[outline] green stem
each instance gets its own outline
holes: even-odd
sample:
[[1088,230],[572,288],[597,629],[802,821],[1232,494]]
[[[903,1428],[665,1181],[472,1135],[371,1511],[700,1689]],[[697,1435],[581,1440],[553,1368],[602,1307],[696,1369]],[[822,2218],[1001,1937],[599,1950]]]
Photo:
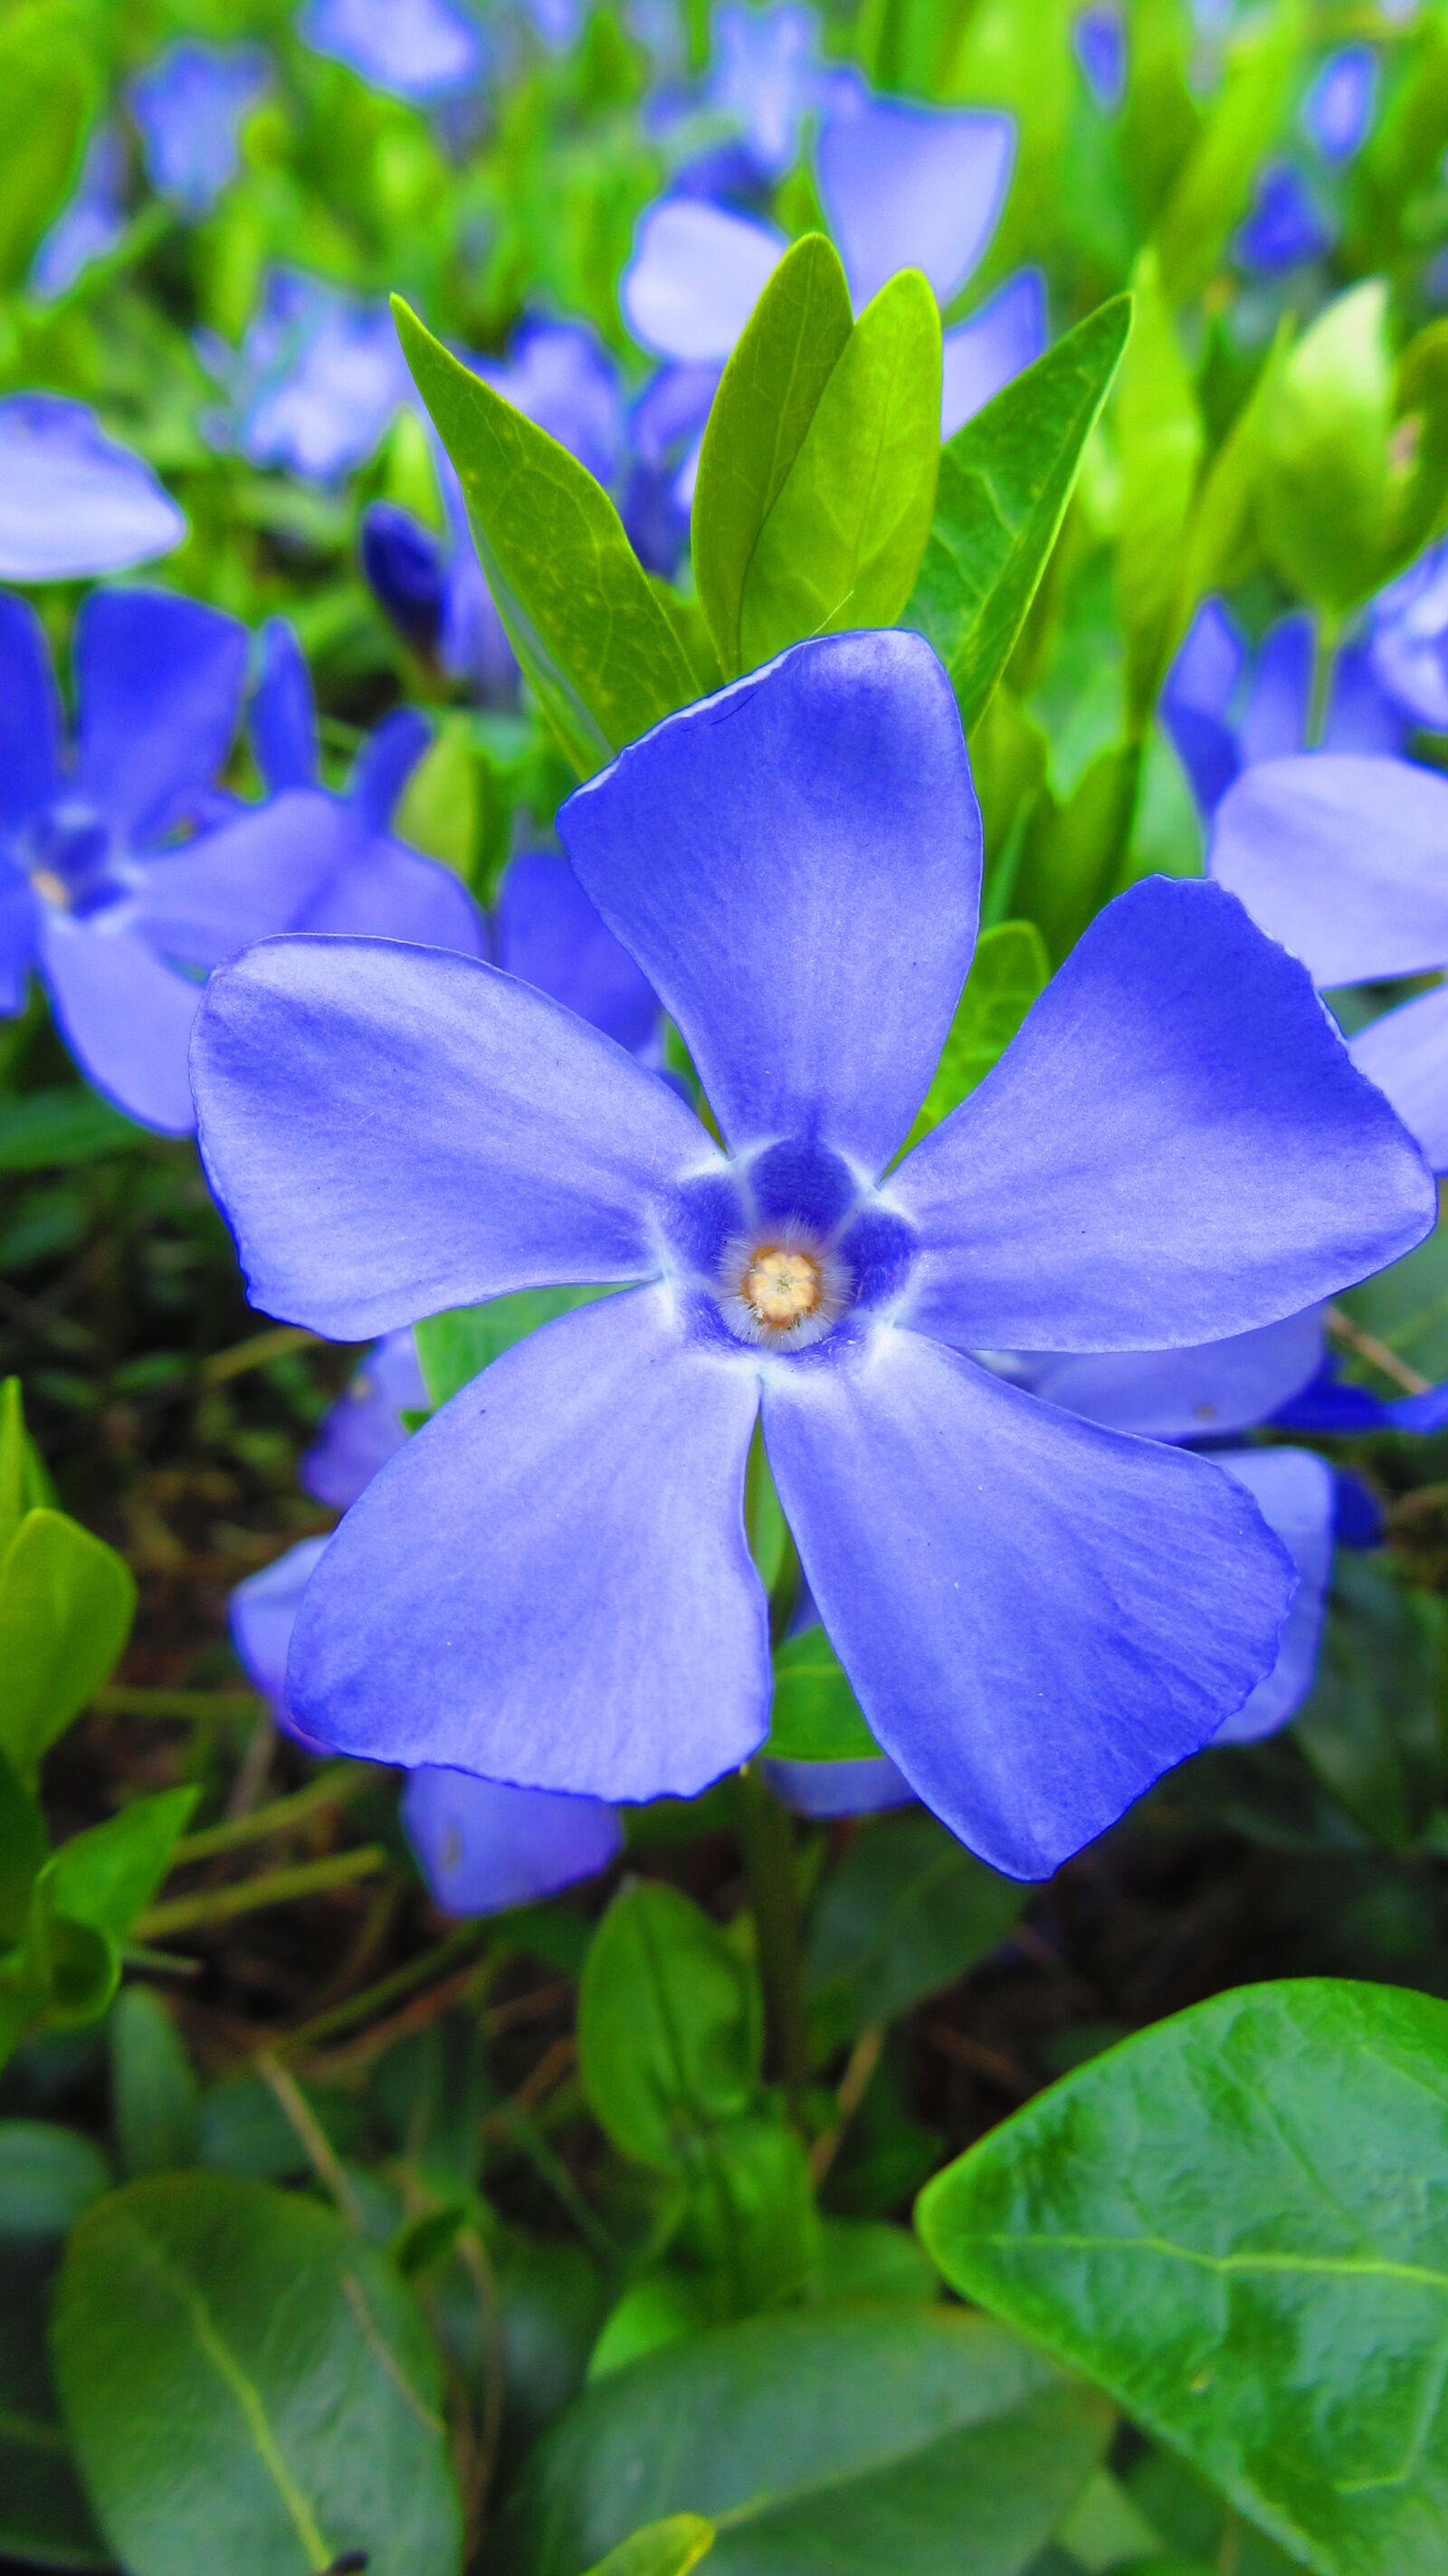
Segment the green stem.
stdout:
[[1312,750],[1320,746],[1329,701],[1337,647],[1341,630],[1341,620],[1323,611],[1315,630],[1311,693],[1306,736],[1307,747]]
[[753,1762],[741,1773],[741,1835],[769,2031],[771,2060],[795,2113],[809,2073],[808,2025],[792,1829],[786,1811],[774,1796]]
[[276,1833],[286,1833],[319,1810],[346,1805],[373,1783],[372,1766],[342,1760],[326,1766],[302,1788],[242,1816],[182,1838],[172,1855],[173,1869],[219,1855]]
[[238,1688],[188,1690],[111,1685],[97,1691],[92,1704],[99,1714],[146,1719],[175,1719],[189,1721],[210,1721],[254,1714],[258,1705],[258,1693]]
[[318,1894],[389,1868],[389,1856],[380,1845],[368,1845],[313,1862],[269,1872],[251,1879],[186,1896],[150,1908],[133,1928],[143,1943],[176,1933],[227,1921],[247,1913]]

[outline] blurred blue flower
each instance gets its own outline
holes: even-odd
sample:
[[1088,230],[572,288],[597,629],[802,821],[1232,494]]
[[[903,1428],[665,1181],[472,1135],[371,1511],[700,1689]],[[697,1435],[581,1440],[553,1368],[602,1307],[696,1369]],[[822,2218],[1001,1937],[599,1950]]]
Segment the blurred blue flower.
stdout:
[[1318,199],[1311,182],[1293,162],[1275,158],[1264,166],[1257,180],[1251,207],[1234,240],[1233,253],[1240,267],[1263,276],[1276,276],[1325,254],[1335,238],[1334,224]]
[[[1319,987],[1330,990],[1443,972],[1448,966],[1448,777],[1404,760],[1323,752],[1269,762],[1244,773],[1218,809],[1210,854],[1212,874],[1239,896],[1264,929],[1305,962]],[[1385,1092],[1436,1171],[1448,1170],[1448,987],[1442,981],[1375,1020],[1350,1041],[1353,1060]]]
[[103,434],[94,413],[82,404],[46,393],[23,393],[0,401],[0,580],[22,582],[76,579],[121,570],[171,552],[187,535],[186,519],[145,462]]
[[766,1605],[741,1525],[745,1461],[758,1418],[808,1584],[881,1749],[961,1838],[1006,1872],[1039,1876],[1113,1820],[1160,1772],[1209,1740],[1275,1663],[1294,1572],[1241,1486],[1193,1453],[1102,1431],[990,1376],[970,1352],[1189,1345],[1291,1315],[1423,1239],[1436,1213],[1430,1176],[1385,1102],[1356,1075],[1306,976],[1214,886],[1146,880],[1094,921],[991,1076],[892,1171],[952,1019],[976,936],[980,824],[950,682],[922,639],[900,631],[819,639],[660,725],[567,803],[559,823],[576,875],[681,1032],[727,1147],[720,1149],[670,1087],[549,999],[475,961],[377,942],[273,940],[211,981],[193,1055],[207,1166],[260,1309],[350,1339],[533,1284],[624,1283],[512,1347],[409,1442],[346,1517],[306,1593],[287,1681],[302,1726],[342,1750],[617,1800],[692,1794],[759,1748],[771,1695]]
[[796,158],[802,122],[822,98],[818,21],[814,10],[801,0],[778,0],[763,8],[745,5],[743,0],[721,0],[712,17],[713,58],[705,87],[707,104],[738,131],[755,166],[767,177],[781,176]]
[[[622,1845],[621,1825],[613,1807],[591,1799],[512,1788],[446,1769],[424,1766],[411,1773],[403,1790],[400,1814],[431,1896],[441,1910],[456,1917],[483,1916],[544,1897],[608,1867]],[[325,1537],[304,1539],[232,1591],[229,1614],[233,1645],[245,1672],[270,1706],[276,1723],[312,1751],[326,1750],[296,1726],[286,1700],[286,1666],[291,1633],[306,1588],[329,1543]]]
[[1111,0],[1099,0],[1099,4],[1083,8],[1073,21],[1072,40],[1081,72],[1098,104],[1110,114],[1121,106],[1125,91],[1127,72],[1126,36],[1121,11]]
[[171,44],[150,67],[132,79],[126,95],[141,138],[147,174],[156,193],[195,218],[205,213],[228,185],[239,165],[239,133],[243,118],[268,84],[268,62],[261,48],[248,44],[223,46],[185,37]]
[[470,12],[448,0],[306,0],[297,20],[297,35],[308,48],[346,64],[375,90],[423,106],[471,87],[480,78],[487,58],[482,28]]
[[[1251,207],[1233,242],[1237,265],[1262,277],[1275,277],[1327,254],[1337,237],[1338,225],[1330,188],[1324,188],[1321,172],[1304,169],[1296,158],[1274,157],[1266,162],[1258,175]],[[1300,121],[1303,134],[1328,172],[1341,168],[1357,154],[1371,129],[1377,98],[1377,58],[1371,46],[1356,44],[1337,49],[1324,60],[1303,101]]]
[[[374,503],[364,514],[361,543],[364,572],[381,604],[413,649],[437,658],[450,675],[467,681],[484,701],[513,693],[517,666],[476,555],[460,483],[443,446],[428,426],[448,528],[445,542],[393,503]],[[468,358],[475,372],[574,454],[605,487],[617,482],[624,453],[625,432],[622,389],[617,365],[587,325],[531,318],[518,325],[503,363]]]
[[86,270],[115,247],[125,230],[126,153],[122,138],[113,126],[103,125],[96,128],[88,144],[76,191],[46,232],[36,252],[30,273],[29,290],[35,301],[45,305],[60,299]]
[[1371,130],[1377,103],[1378,61],[1374,49],[1366,44],[1353,44],[1335,50],[1323,62],[1310,87],[1303,105],[1301,123],[1305,133],[1328,163],[1343,164],[1358,153]]
[[216,448],[236,448],[255,466],[280,466],[309,481],[332,481],[370,457],[395,413],[413,394],[387,305],[359,298],[319,278],[292,269],[274,268],[267,274],[261,305],[237,350],[213,332],[197,334],[197,353],[226,396],[226,409],[203,417],[202,430]]
[[[1277,621],[1254,649],[1222,600],[1209,597],[1199,609],[1164,682],[1159,712],[1204,817],[1209,819],[1223,795],[1245,768],[1307,748],[1316,650],[1316,624],[1308,611],[1292,612]],[[1356,639],[1338,649],[1321,730],[1324,749],[1390,753],[1401,750],[1405,735],[1404,719],[1381,684],[1379,666],[1369,647]]]
[[1383,691],[1412,723],[1434,731],[1448,731],[1448,540],[1424,553],[1418,562],[1379,595],[1371,610],[1368,648],[1372,671]]
[[429,1401],[410,1327],[384,1336],[360,1363],[344,1391],[329,1410],[317,1436],[302,1459],[299,1475],[303,1489],[316,1501],[333,1510],[346,1511],[408,1436],[403,1414],[427,1411]]
[[[983,257],[1005,201],[1014,149],[1013,121],[990,111],[942,109],[873,96],[854,78],[838,78],[819,132],[818,183],[827,223],[842,257],[857,310],[904,266],[922,269],[942,305],[949,305]],[[709,201],[673,192],[645,211],[619,293],[633,336],[659,357],[695,369],[721,369],[787,244],[773,226]],[[1045,348],[1045,281],[1031,269],[1009,279],[975,315],[946,332],[942,426],[947,437]]]

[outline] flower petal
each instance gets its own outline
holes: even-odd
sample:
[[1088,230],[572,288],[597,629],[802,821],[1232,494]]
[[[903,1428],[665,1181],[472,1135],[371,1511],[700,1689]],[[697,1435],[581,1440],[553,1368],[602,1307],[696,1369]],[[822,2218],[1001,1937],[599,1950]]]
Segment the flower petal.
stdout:
[[923,638],[900,631],[832,636],[793,647],[762,671],[666,720],[563,806],[558,827],[584,889],[648,977],[683,1033],[720,1126],[735,1148],[785,1135],[818,1135],[877,1172],[906,1134],[939,1057],[974,944],[981,865],[980,823],[956,704],[944,671]]
[[124,569],[172,551],[188,533],[184,517],[145,462],[106,437],[85,405],[51,395],[21,394],[0,403],[0,579],[26,582],[81,578]]
[[881,1812],[915,1802],[915,1792],[894,1763],[884,1756],[836,1761],[768,1760],[762,1766],[771,1787],[788,1808],[813,1820],[825,1821]]
[[139,873],[132,918],[154,948],[187,964],[209,969],[257,941],[297,925],[346,863],[360,835],[350,811],[318,790],[300,789],[287,792],[204,835],[182,849],[148,861]]
[[659,1002],[645,976],[599,917],[566,860],[551,852],[532,852],[515,857],[501,880],[497,900],[498,962],[505,971],[537,986],[632,1052],[643,1045],[659,1024]]
[[394,811],[408,781],[433,739],[432,725],[419,708],[396,707],[381,721],[360,748],[350,775],[347,792],[374,831],[384,834],[392,822]]
[[1297,612],[1279,619],[1262,640],[1238,730],[1244,767],[1301,753],[1307,738],[1316,642],[1315,623],[1308,612]]
[[1380,1088],[1415,1138],[1435,1173],[1448,1171],[1448,986],[1440,985],[1380,1017],[1353,1038],[1349,1049],[1356,1067]]
[[486,42],[474,18],[450,0],[306,0],[295,29],[302,44],[344,63],[372,87],[390,96],[425,105],[473,86],[486,66]]
[[632,256],[619,285],[620,303],[632,334],[645,347],[663,357],[684,361],[723,360],[731,351],[786,246],[773,228],[702,200],[668,196],[646,211],[637,228]]
[[316,785],[321,775],[315,701],[309,668],[294,629],[286,619],[269,619],[260,638],[260,670],[249,708],[249,728],[253,749],[268,792],[275,796],[288,789]]
[[1209,860],[1216,881],[1238,895],[1262,929],[1304,960],[1319,985],[1330,988],[1448,965],[1448,871],[1442,864],[1448,841],[1448,779],[1407,762],[1346,754],[1317,753],[1263,764],[1243,775],[1219,807]]
[[345,1512],[407,1437],[401,1417],[404,1411],[427,1412],[429,1402],[411,1329],[401,1329],[382,1338],[366,1356],[324,1419],[320,1431],[300,1462],[299,1481],[307,1493],[328,1508]]
[[235,1652],[253,1686],[268,1702],[276,1722],[290,1730],[285,1684],[290,1640],[301,1598],[330,1540],[326,1535],[300,1540],[271,1563],[233,1587],[228,1607],[229,1628]]
[[1281,1728],[1305,1700],[1315,1681],[1333,1549],[1337,1478],[1324,1460],[1310,1452],[1287,1448],[1219,1452],[1217,1463],[1253,1496],[1264,1519],[1285,1546],[1297,1570],[1298,1581],[1275,1664],[1237,1712],[1226,1720],[1215,1740],[1221,1744],[1252,1742]]
[[942,437],[947,440],[1009,382],[1044,353],[1048,332],[1044,279],[1040,269],[1022,269],[1004,283],[975,314],[943,335]]
[[167,1134],[188,1134],[196,1124],[187,1071],[188,1044],[202,989],[160,961],[140,937],[123,928],[98,927],[46,912],[42,918],[40,961],[61,1035],[89,1080],[130,1118]]
[[651,1277],[658,1268],[649,1210],[672,1178],[709,1167],[714,1148],[670,1087],[542,995],[474,959],[386,942],[325,937],[269,941],[211,978],[196,1035],[193,1074],[211,1183],[236,1232],[254,1303],[339,1338],[361,1340],[433,1313],[522,1287]]
[[961,1348],[1098,1351],[1178,1347],[1242,1332],[1300,1311],[1401,1254],[1430,1231],[1435,1211],[1430,1177],[1406,1132],[1360,1075],[1301,967],[1255,931],[1241,907],[1213,886],[1154,878],[1140,882],[1098,914],[986,1081],[916,1148],[890,1182],[891,1197],[924,1238],[904,1320]]
[[228,752],[240,713],[247,658],[247,633],[238,621],[187,597],[137,588],[95,592],[83,604],[77,626],[75,652],[78,706],[78,786],[132,846],[144,847],[187,818],[189,808],[210,788]]
[[1014,153],[1014,126],[1010,117],[987,111],[941,109],[861,94],[838,106],[824,121],[819,147],[818,176],[821,201],[847,271],[857,310],[869,301],[898,269],[921,269],[942,305],[964,284],[985,250],[1004,204]]
[[1159,1775],[1207,1742],[1272,1664],[1291,1593],[1291,1564],[1244,1493],[1207,1461],[1179,1449],[1126,1439],[1066,1416],[914,1333],[884,1329],[857,1368],[780,1372],[766,1384],[762,1409],[769,1457],[812,1592],[874,1735],[924,1801],[982,1858],[1012,1877],[1042,1877],[1113,1822]]
[[401,1817],[434,1901],[443,1912],[462,1918],[484,1915],[540,1899],[608,1867],[622,1846],[622,1828],[615,1807],[598,1800],[510,1787],[439,1766],[425,1765],[410,1773],[401,1800]]
[[51,800],[59,782],[61,738],[61,705],[43,629],[30,603],[12,595],[0,595],[0,829],[13,833]]
[[1049,1355],[1029,1370],[1030,1391],[1055,1405],[1112,1430],[1163,1440],[1201,1440],[1258,1426],[1309,1384],[1322,1364],[1325,1337],[1322,1309],[1315,1307],[1277,1323],[1212,1343],[1165,1351]]
[[297,1623],[288,1692],[301,1723],[337,1748],[411,1766],[432,1761],[524,1786],[630,1800],[692,1794],[749,1756],[766,1732],[770,1679],[765,1600],[744,1539],[741,1493],[758,1396],[751,1372],[689,1344],[678,1331],[667,1289],[603,1299],[545,1326],[501,1356],[424,1427],[381,1472],[338,1530]]

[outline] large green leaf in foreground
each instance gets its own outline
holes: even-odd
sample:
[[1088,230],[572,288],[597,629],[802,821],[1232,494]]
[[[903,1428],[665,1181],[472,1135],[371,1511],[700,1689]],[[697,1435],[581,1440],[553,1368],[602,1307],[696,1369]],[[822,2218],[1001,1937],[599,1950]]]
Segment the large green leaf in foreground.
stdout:
[[997,2129],[925,2190],[918,2215],[925,2246],[949,2281],[1097,2381],[1321,2576],[1405,2576],[1448,2566],[1448,2003],[1392,1988],[1318,1979],[1264,1986],[1214,1998],[1098,2057]]

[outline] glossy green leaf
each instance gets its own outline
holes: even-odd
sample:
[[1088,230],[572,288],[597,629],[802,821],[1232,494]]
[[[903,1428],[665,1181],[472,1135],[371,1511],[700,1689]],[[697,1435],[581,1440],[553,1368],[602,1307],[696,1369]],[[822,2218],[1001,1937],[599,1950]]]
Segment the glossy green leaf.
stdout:
[[644,2517],[694,2509],[718,2524],[709,2576],[804,2576],[960,2576],[967,2539],[969,2576],[1019,2576],[1098,2463],[1109,2431],[1109,2412],[1091,2391],[1059,2382],[1042,2359],[983,2320],[941,2307],[887,2304],[768,2316],[714,2329],[614,2373],[579,2399],[533,2454],[498,2535],[504,2563],[519,2576],[579,2576]]
[[802,2295],[818,2265],[819,2241],[810,2170],[803,2142],[794,2128],[776,2112],[716,2121],[709,2130],[678,2241],[679,2246],[720,2282],[719,2316],[742,2315],[790,2302]]
[[821,1626],[816,1625],[785,1641],[776,1649],[770,1736],[765,1751],[777,1759],[826,1761],[878,1757],[879,1751],[843,1669]]
[[136,1799],[116,1816],[69,1838],[53,1855],[42,1874],[42,1882],[57,1912],[123,1940],[165,1877],[173,1851],[197,1803],[199,1788],[187,1786]]
[[579,2067],[589,2106],[622,2152],[662,2171],[698,2162],[710,2124],[740,2116],[753,2106],[760,2079],[762,2033],[759,1988],[753,1970],[702,1909],[671,1887],[651,1884],[627,1887],[613,1900],[591,1943],[580,1988],[578,2023]]
[[70,2239],[58,2286],[53,2346],[63,2413],[103,2532],[133,2576],[317,2576],[346,2552],[365,2551],[368,2576],[456,2576],[461,2556],[460,2512],[447,2461],[440,2367],[411,2296],[386,2260],[313,2200],[254,2183],[191,2173],[138,2180],[94,2205]]
[[590,2571],[590,2576],[685,2576],[709,2552],[714,2538],[713,2525],[693,2513],[675,2514],[651,2525],[622,2542]]
[[11,2241],[60,2238],[110,2185],[111,2175],[104,2153],[89,2138],[58,2123],[23,2119],[0,2119],[0,2239]]
[[821,2221],[817,2296],[825,2302],[889,2299],[915,2304],[928,2303],[940,2290],[938,2278],[918,2242],[906,2228],[883,2221],[837,2217]]
[[474,883],[482,839],[483,797],[480,767],[473,743],[470,718],[462,713],[445,717],[406,783],[392,823],[396,838],[445,865],[466,884]]
[[1184,631],[1198,602],[1208,593],[1246,578],[1260,558],[1255,511],[1266,435],[1292,338],[1291,316],[1282,319],[1250,394],[1203,474],[1194,499],[1183,552],[1182,572],[1172,642]]
[[699,595],[726,678],[740,670],[740,615],[748,574],[762,529],[786,481],[854,325],[849,290],[838,254],[823,235],[811,233],[790,247],[766,285],[725,369],[713,403],[702,444],[691,522],[693,563]]
[[941,341],[939,314],[933,294],[919,273],[906,269],[889,280],[858,320],[826,384],[782,486],[759,530],[745,579],[739,615],[739,662],[753,669],[799,639],[844,629],[891,625],[901,616],[915,582],[932,522],[940,451]]
[[451,355],[399,298],[393,306],[404,354],[461,481],[483,570],[523,671],[578,775],[588,777],[631,741],[698,693],[691,663],[634,554],[612,501],[573,456]]
[[119,1993],[112,2011],[108,2033],[111,2068],[113,2126],[120,2163],[127,2176],[163,2171],[193,2164],[198,2158],[200,2089],[170,2013],[157,1994],[146,1987],[133,1984]]
[[1441,2358],[1448,2341],[1448,2285],[1442,2212],[1448,2204],[1448,2004],[1391,1988],[1312,1979],[1228,1993],[1146,2031],[1072,2074],[992,2133],[927,2188],[918,2211],[923,2241],[949,2281],[1109,2389],[1136,2420],[1178,2449],[1237,2506],[1322,2576],[1396,2576],[1448,2556],[1448,2411]]
[[1050,961],[1040,929],[1031,921],[1006,921],[982,933],[931,1086],[912,1126],[906,1150],[928,1133],[977,1087],[1000,1059],[1050,978]]
[[1202,131],[1174,182],[1162,213],[1156,238],[1163,289],[1176,304],[1195,296],[1209,281],[1233,229],[1246,214],[1259,170],[1277,136],[1297,72],[1307,30],[1303,0],[1274,0],[1274,6],[1231,44],[1224,78],[1212,101]]
[[1098,910],[1120,889],[1142,777],[1142,749],[1138,742],[1112,746],[1094,757],[1062,804],[1043,796],[1033,814],[1017,868],[1013,894],[1014,903],[1035,920],[1054,964],[1063,961]]
[[116,1552],[61,1512],[44,1508],[27,1511],[0,1562],[0,1669],[6,1681],[0,1706],[0,1747],[23,1778],[31,1775],[46,1750],[83,1709],[114,1668],[129,1636],[137,1592],[129,1567]]
[[107,2568],[113,2564],[94,2527],[76,2476],[56,2406],[47,2346],[50,2280],[63,2235],[111,2183],[105,2159],[85,2136],[48,2122],[0,2121],[0,2556],[28,2567],[87,2570]]
[[882,1818],[857,1834],[838,1869],[827,1879],[811,1925],[808,1954],[814,2016],[823,2040],[840,2041],[892,2016],[953,1981],[1004,1939],[1025,1903],[1022,1887],[991,1872],[923,1809]]
[[423,1380],[434,1405],[441,1406],[508,1348],[543,1325],[610,1292],[595,1286],[516,1291],[475,1307],[452,1310],[418,1323],[414,1329]]
[[75,176],[96,89],[96,64],[77,11],[49,0],[32,0],[32,5],[12,8],[0,32],[0,92],[9,102],[5,151],[0,164],[0,292],[18,290],[46,229],[60,209]]
[[1203,427],[1168,298],[1163,290],[1153,253],[1140,259],[1134,279],[1135,322],[1121,377],[1116,417],[1121,479],[1121,525],[1118,554],[1119,600],[1125,647],[1128,715],[1138,732],[1148,722],[1176,636],[1176,610],[1186,532],[1204,444]]
[[1264,549],[1282,578],[1306,600],[1334,619],[1365,599],[1381,579],[1386,559],[1394,374],[1388,331],[1388,291],[1382,280],[1367,280],[1335,299],[1304,333],[1281,368],[1272,409],[1264,428],[1257,515]]
[[4,1756],[0,1754],[0,1951],[23,1938],[34,1885],[47,1855],[48,1843],[43,1818],[37,1803]]
[[26,1513],[49,1500],[43,1470],[25,1428],[21,1381],[13,1376],[0,1382],[0,1566]]

